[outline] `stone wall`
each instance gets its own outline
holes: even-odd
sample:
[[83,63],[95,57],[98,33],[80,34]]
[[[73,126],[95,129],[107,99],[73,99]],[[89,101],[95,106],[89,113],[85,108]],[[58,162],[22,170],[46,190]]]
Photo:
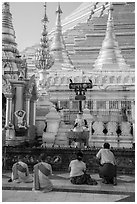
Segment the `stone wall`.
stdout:
[[[26,160],[26,162],[29,166],[30,171],[32,171],[33,167],[33,165],[37,163],[38,162],[38,158],[41,153],[44,153],[48,156],[50,156],[51,166],[52,164],[53,171],[62,171],[66,172],[68,171],[68,167],[71,160],[76,158],[76,153],[80,150],[77,148],[58,148],[60,147],[49,148],[43,149],[45,148],[24,148],[24,146],[20,147],[7,147],[3,148],[3,170],[11,170],[13,164],[16,162],[19,155],[23,155]],[[126,149],[122,148],[120,149],[112,149],[113,154],[114,153],[117,163],[117,170],[118,174],[135,174],[135,150],[133,149]],[[100,149],[94,148],[91,148],[87,149],[82,149],[84,156],[83,160],[86,162],[88,171],[92,173],[98,172],[98,165],[96,159],[96,155],[99,150]],[[59,162],[55,163],[54,162],[58,157],[58,161]]]

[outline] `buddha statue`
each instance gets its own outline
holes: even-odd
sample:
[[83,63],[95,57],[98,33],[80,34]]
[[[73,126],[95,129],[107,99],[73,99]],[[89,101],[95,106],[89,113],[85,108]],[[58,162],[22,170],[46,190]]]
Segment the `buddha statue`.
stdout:
[[81,112],[77,114],[77,118],[75,120],[74,129],[73,127],[73,132],[79,132],[88,131],[89,130],[87,120],[83,118],[83,114]]

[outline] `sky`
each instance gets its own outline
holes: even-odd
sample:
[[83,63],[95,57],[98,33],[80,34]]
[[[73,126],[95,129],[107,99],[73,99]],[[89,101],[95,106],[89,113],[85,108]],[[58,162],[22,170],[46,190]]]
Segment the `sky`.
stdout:
[[[27,47],[37,44],[41,41],[40,40],[42,29],[42,23],[41,21],[44,15],[44,2],[10,2],[10,11],[12,15],[12,21],[15,32],[17,47],[20,52]],[[58,2],[53,2],[49,1],[51,2],[47,2],[47,16],[49,21],[48,26],[48,32],[50,32],[55,25],[56,19],[56,12],[55,14],[58,4]],[[62,16],[61,17],[62,20],[67,16],[83,2],[64,2],[60,1],[60,5],[63,12]]]

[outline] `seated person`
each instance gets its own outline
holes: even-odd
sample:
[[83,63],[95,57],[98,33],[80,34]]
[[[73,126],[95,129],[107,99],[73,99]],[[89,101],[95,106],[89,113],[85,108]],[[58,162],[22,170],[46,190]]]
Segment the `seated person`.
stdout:
[[28,166],[24,161],[24,157],[20,155],[18,158],[18,162],[15,163],[12,168],[12,175],[10,180],[8,181],[11,182],[13,181],[18,183],[23,182],[28,183],[33,181],[33,179],[31,175],[30,176]]
[[77,159],[71,161],[69,165],[70,177],[70,182],[73,184],[84,184],[93,185],[97,185],[97,183],[95,179],[92,179],[90,175],[86,173],[86,164],[82,161],[83,155],[83,153],[82,152],[78,152],[77,155]]
[[82,132],[86,130],[88,130],[88,125],[86,120],[82,118],[84,117],[83,116],[82,113],[78,113],[80,114],[77,114],[77,118],[76,118],[73,131],[76,132]]
[[110,150],[110,144],[108,143],[104,143],[103,147],[105,148],[100,149],[96,156],[96,158],[97,158],[100,165],[99,170],[99,175],[103,180],[102,182],[106,184],[110,184],[109,183],[116,185],[117,184],[116,181],[116,161],[114,155]]
[[33,186],[34,190],[42,190],[42,192],[48,192],[52,191],[53,187],[53,185],[48,177],[51,175],[52,175],[52,168],[50,164],[46,161],[46,157],[45,154],[41,154],[40,157],[40,162],[38,164],[34,165],[34,179]]

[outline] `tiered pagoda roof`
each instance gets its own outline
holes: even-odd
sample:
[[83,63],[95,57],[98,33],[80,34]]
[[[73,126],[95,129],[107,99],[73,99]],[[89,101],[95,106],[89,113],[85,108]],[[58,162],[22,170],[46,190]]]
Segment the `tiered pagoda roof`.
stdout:
[[18,67],[21,63],[21,58],[20,60],[19,52],[17,48],[17,44],[15,41],[16,38],[15,33],[12,22],[12,16],[10,12],[10,6],[8,2],[4,2],[2,6],[2,59],[3,75],[5,75],[7,79],[14,78],[18,78]]

